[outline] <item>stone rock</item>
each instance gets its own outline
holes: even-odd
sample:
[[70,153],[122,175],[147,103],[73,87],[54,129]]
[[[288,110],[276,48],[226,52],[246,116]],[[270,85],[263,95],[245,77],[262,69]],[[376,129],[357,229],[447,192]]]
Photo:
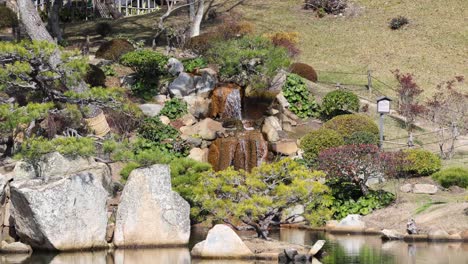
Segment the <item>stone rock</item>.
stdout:
[[200,147],[202,145],[203,141],[201,138],[195,137],[185,137],[187,138],[182,137],[187,143],[194,147]]
[[164,105],[167,100],[168,102],[168,99],[166,95],[157,95],[153,97],[153,101],[157,104],[163,105],[163,103]]
[[24,244],[20,242],[8,243],[4,241],[2,241],[1,244],[0,252],[3,253],[27,253],[32,252],[32,248],[28,245]]
[[206,240],[203,241],[196,244],[192,250],[192,256],[200,257],[219,258],[236,258],[249,257],[254,256],[252,252],[245,244],[241,239],[228,225],[218,224],[209,230]]
[[167,116],[159,116],[160,121],[164,124],[167,125],[169,125],[171,121],[170,120]]
[[217,133],[224,133],[226,129],[222,127],[222,123],[209,118],[206,118],[200,122],[195,124],[191,126],[185,126],[180,128],[180,130],[184,135],[188,136],[192,136],[197,135],[201,138],[205,140],[212,140],[216,139],[217,135]]
[[304,214],[304,206],[299,204],[298,205],[288,208],[282,213],[281,221],[283,222],[292,223],[296,223],[300,222],[305,221],[305,219],[302,215]]
[[276,97],[276,99],[280,105],[283,110],[288,108],[290,105],[286,98],[284,96],[283,92],[280,92]]
[[403,239],[404,236],[405,235],[395,230],[389,229],[384,229],[381,231],[382,235],[382,239],[387,240],[399,240]]
[[468,229],[463,231],[460,233],[461,238],[465,241],[468,241]]
[[306,254],[298,254],[297,255],[296,254],[294,258],[294,262],[295,264],[298,263],[307,263],[308,257]]
[[101,180],[91,173],[84,172],[72,176],[45,183],[41,180],[16,181],[11,184],[12,215],[15,221],[16,230],[21,240],[34,248],[50,250],[73,250],[95,248],[101,248],[107,246],[105,239],[107,222],[106,203],[108,192],[103,188]]
[[198,76],[194,77],[195,87],[198,96],[208,97],[209,93],[216,87],[217,81],[216,75],[213,75],[206,71],[202,71],[202,76]]
[[184,66],[178,59],[174,58],[170,58],[167,65],[168,71],[171,75],[176,76],[177,76],[181,73],[184,72]]
[[362,216],[360,215],[355,214],[351,214],[347,216],[338,223],[337,227],[346,227],[361,228],[365,228],[365,224],[362,220]]
[[80,157],[74,158],[68,158],[57,152],[53,152],[43,156],[37,165],[42,169],[40,174],[36,172],[31,164],[21,161],[16,164],[14,171],[14,180],[16,181],[34,179],[43,179],[46,183],[51,180],[64,178],[83,172],[88,172],[94,175],[94,177],[102,182],[102,186],[108,190],[110,189],[111,179],[111,175],[110,170],[106,164],[97,162],[92,158],[84,158]]
[[270,86],[267,90],[269,92],[275,94],[279,94],[282,90],[287,78],[287,72],[283,70],[280,70],[277,74],[272,80]]
[[198,119],[208,116],[210,104],[211,100],[209,98],[205,98],[198,96],[190,95],[192,96],[186,96],[182,99],[187,103],[188,110],[192,115]]
[[434,185],[430,184],[415,184],[413,189],[413,193],[420,194],[433,194],[437,193],[438,189],[438,187]]
[[171,178],[169,166],[165,165],[154,165],[150,167],[138,169],[132,171],[125,186],[116,215],[116,224],[114,234],[114,243],[117,247],[140,246],[169,246],[184,245],[188,243],[190,234],[190,206],[180,195],[171,189]]
[[179,74],[179,76],[169,85],[168,89],[170,94],[174,97],[178,97],[180,98],[188,95],[194,92],[195,92],[195,86],[193,78],[190,74],[183,72]]
[[298,251],[297,250],[292,248],[287,248],[289,249],[285,249],[284,252],[289,260],[294,260],[294,258],[298,253]]
[[197,121],[194,116],[188,113],[189,114],[186,114],[180,118],[180,120],[183,124],[185,126],[190,126],[196,123]]
[[115,228],[115,223],[110,223],[107,225],[106,232],[106,242],[111,243],[113,239]]
[[129,88],[136,84],[137,80],[138,79],[137,74],[133,73],[122,77],[120,80],[120,85],[123,87],[127,87]]
[[146,116],[153,117],[159,114],[161,110],[162,110],[164,106],[159,104],[141,104],[143,105],[139,105],[139,107]]
[[320,240],[316,241],[312,248],[310,250],[308,254],[312,256],[314,256],[318,253],[319,253],[321,249],[322,249],[325,244],[326,241],[324,240]]
[[5,188],[9,180],[10,182],[11,178],[11,177],[4,175],[0,173],[0,201],[4,201],[4,199],[6,196]]
[[400,187],[400,191],[405,193],[409,193],[413,191],[413,187],[412,184],[408,184],[410,183],[406,184],[405,184]]
[[282,131],[282,128],[280,123],[277,117],[273,116],[270,116],[266,118],[262,127],[262,131],[266,136],[267,140],[271,142],[275,142],[279,140],[280,139],[278,131]]
[[446,231],[440,229],[436,229],[434,228],[430,230],[428,234],[429,236],[429,238],[446,237],[450,236],[449,235]]
[[337,226],[338,226],[339,222],[340,221],[334,220],[329,220],[327,221],[326,222],[326,228],[333,228]]
[[287,264],[288,262],[288,258],[284,252],[282,252],[278,254],[278,263],[281,264]]
[[200,162],[208,162],[208,158],[209,150],[208,148],[200,149],[202,148],[194,148],[190,150],[190,154],[187,157]]
[[407,225],[407,233],[411,235],[413,234],[417,234],[418,232],[418,230],[415,222],[412,218],[408,220]]
[[271,149],[275,152],[280,154],[289,156],[292,155],[296,154],[298,150],[298,147],[295,141],[287,140],[289,141],[284,141],[274,142]]

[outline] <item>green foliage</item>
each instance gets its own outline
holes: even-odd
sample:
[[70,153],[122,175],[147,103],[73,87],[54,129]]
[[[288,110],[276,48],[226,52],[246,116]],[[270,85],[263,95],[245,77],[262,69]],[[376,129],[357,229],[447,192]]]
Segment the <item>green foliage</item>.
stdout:
[[93,139],[85,137],[60,137],[50,140],[40,137],[35,137],[26,140],[21,144],[21,148],[16,156],[17,159],[24,159],[33,162],[39,160],[43,155],[54,152],[58,152],[64,156],[74,158],[79,156],[84,157],[89,157],[95,155],[96,151]]
[[66,51],[62,51],[62,63],[55,68],[50,65],[50,59],[58,48],[54,43],[50,43],[46,41],[23,41],[19,43],[0,41],[0,90],[9,89],[28,89],[43,92],[45,97],[49,95],[45,91],[56,89],[62,89],[64,84],[68,86],[75,84],[83,78],[87,71],[88,65],[86,58],[79,56],[76,52]]
[[448,168],[440,171],[432,175],[432,178],[440,183],[443,187],[448,188],[451,186],[458,186],[462,188],[468,188],[468,170],[467,168],[457,167],[451,167],[453,168]]
[[331,118],[335,116],[349,113],[350,111],[355,112],[359,111],[359,99],[356,94],[349,91],[340,90],[337,90],[327,93],[323,99],[321,107],[323,113],[326,117]]
[[0,25],[0,29],[12,27],[17,27],[19,24],[18,19],[16,13],[9,8],[5,6],[1,6],[0,4],[0,18],[1,16]]
[[202,57],[196,57],[198,58],[183,60],[182,62],[184,66],[185,71],[188,72],[195,72],[197,69],[201,69],[207,67],[208,64],[206,60]]
[[109,60],[117,61],[125,54],[130,52],[134,50],[134,48],[132,44],[126,40],[124,39],[113,39],[102,44],[96,52],[96,56],[97,58],[101,58]]
[[217,42],[208,50],[206,55],[208,62],[220,65],[220,76],[222,81],[228,81],[235,82],[241,86],[250,85],[255,89],[263,89],[267,87],[270,81],[276,74],[279,69],[289,67],[290,61],[286,49],[274,46],[269,39],[261,37],[254,37],[247,36],[240,38]]
[[104,72],[105,76],[117,76],[117,73],[114,68],[113,65],[105,65],[101,67],[101,70]]
[[166,74],[165,66],[168,64],[168,58],[161,53],[144,49],[128,52],[122,57],[120,61],[122,64],[131,68],[137,73],[137,83],[132,87],[132,91],[137,95],[146,99],[150,98],[155,95],[158,89],[160,79]]
[[163,108],[160,112],[159,115],[167,116],[170,120],[174,120],[181,117],[187,113],[188,111],[187,107],[187,103],[183,100],[178,98],[174,98],[166,102]]
[[390,204],[394,201],[395,197],[392,193],[383,191],[371,191],[368,195],[362,196],[356,200],[351,199],[347,200],[342,200],[336,199],[333,204],[334,216],[332,216],[336,219],[341,219],[345,217],[350,214],[355,214],[366,215],[372,212],[373,210],[378,209],[385,207]]
[[171,161],[170,164],[172,182],[172,186],[174,190],[180,194],[190,205],[191,209],[191,217],[192,221],[197,222],[202,221],[207,213],[207,212],[200,208],[200,204],[195,201],[195,197],[194,188],[198,183],[203,174],[211,170],[211,164],[199,162],[188,158],[179,158]]
[[294,74],[289,74],[283,87],[283,93],[289,104],[290,104],[289,109],[300,118],[305,118],[313,116],[318,116],[319,111],[319,107],[314,98],[303,79],[299,76]]
[[231,168],[217,172],[208,172],[203,175],[194,189],[196,200],[208,212],[218,219],[229,221],[240,221],[255,228],[259,236],[266,238],[268,227],[271,223],[272,217],[280,215],[282,210],[297,204],[306,204],[306,216],[311,225],[322,225],[331,215],[331,211],[327,209],[332,204],[332,198],[329,194],[329,187],[320,183],[320,179],[326,175],[317,171],[311,172],[305,167],[291,159],[287,158],[271,164],[265,163],[253,169],[250,173],[242,170],[236,171]]
[[50,103],[29,103],[28,105],[21,107],[16,106],[18,105],[0,104],[0,134],[11,136],[14,131],[18,132],[20,126],[24,126],[30,123],[31,121],[45,118],[48,114],[48,111],[54,107],[54,104],[49,102]]
[[375,134],[365,131],[358,131],[356,132],[355,132],[349,137],[344,138],[345,144],[351,145],[352,144],[356,145],[365,144],[371,144],[378,145],[379,143],[379,139]]
[[422,149],[409,149],[404,151],[408,163],[405,169],[407,172],[415,176],[427,176],[432,174],[440,170],[442,165],[440,157],[433,153],[429,151]]
[[300,146],[304,152],[303,156],[305,161],[310,165],[314,164],[318,156],[321,151],[329,148],[343,145],[344,143],[343,137],[339,135],[336,131],[331,130],[322,128],[318,130],[310,132],[301,139]]
[[373,134],[377,136],[379,134],[379,130],[377,126],[374,121],[370,118],[364,115],[352,114],[345,115],[340,115],[333,118],[325,123],[323,127],[325,128],[334,130],[340,134],[344,138],[350,137],[353,133],[361,131],[367,132]]
[[175,140],[179,136],[179,132],[174,128],[168,125],[163,124],[158,117],[151,117],[145,119],[143,123],[138,130],[140,136],[146,139],[154,142],[161,143],[166,140]]

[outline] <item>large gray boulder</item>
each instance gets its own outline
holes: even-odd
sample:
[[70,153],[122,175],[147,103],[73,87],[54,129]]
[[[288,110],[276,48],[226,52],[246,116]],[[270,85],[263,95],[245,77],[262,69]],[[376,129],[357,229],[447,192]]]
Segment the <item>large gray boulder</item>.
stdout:
[[193,256],[205,258],[247,258],[253,256],[252,252],[245,244],[241,239],[228,225],[218,224],[209,230],[206,240],[200,242],[195,245],[191,252]]
[[178,76],[169,86],[169,92],[172,96],[181,98],[182,97],[186,96],[194,92],[195,92],[195,86],[193,77],[190,74],[183,72],[178,75]]
[[94,177],[98,179],[107,190],[110,190],[110,185],[112,180],[110,170],[106,164],[97,162],[92,158],[84,158],[80,157],[72,158],[66,157],[57,152],[53,152],[43,156],[37,164],[38,169],[34,169],[33,165],[27,162],[21,161],[17,163],[14,169],[14,181],[37,179],[42,179],[45,183],[53,180],[65,178],[83,172],[88,172],[94,175]]
[[143,104],[139,105],[139,107],[142,111],[144,115],[151,117],[157,116],[163,108],[165,106],[162,104]]
[[195,76],[194,79],[195,84],[195,88],[197,91],[197,95],[207,97],[212,90],[216,87],[217,81],[216,77],[212,75],[206,71],[204,71],[201,76]]
[[170,58],[167,65],[168,71],[171,75],[176,76],[183,72],[184,72],[184,65],[178,59],[174,58]]
[[166,165],[154,165],[150,167],[138,169],[132,171],[123,192],[116,216],[116,223],[114,235],[114,244],[118,247],[145,246],[169,246],[184,245],[188,243],[190,234],[190,206],[180,195],[171,189],[171,179],[169,167]]
[[72,176],[45,183],[41,180],[31,180],[14,182],[10,185],[12,209],[12,214],[17,232],[22,241],[37,249],[56,250],[77,250],[93,248],[101,248],[107,246],[105,239],[107,222],[106,202],[108,195],[101,182],[96,176],[90,173],[81,173]]

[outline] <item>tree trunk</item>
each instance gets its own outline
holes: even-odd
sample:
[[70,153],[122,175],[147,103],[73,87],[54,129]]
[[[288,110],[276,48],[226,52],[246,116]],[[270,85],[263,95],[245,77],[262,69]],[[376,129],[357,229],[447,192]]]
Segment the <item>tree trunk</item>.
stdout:
[[[50,42],[54,42],[52,37],[47,30],[38,13],[32,1],[30,0],[17,0],[17,3],[21,21],[24,26],[27,33],[32,40],[46,41]],[[56,48],[53,54],[50,56],[49,63],[53,69],[57,69],[60,63],[62,63],[60,50]],[[78,93],[82,93],[88,89],[87,85],[82,81],[68,89]]]
[[107,8],[109,13],[112,17],[114,19],[118,19],[123,17],[122,13],[120,13],[114,5],[114,2],[111,0],[104,0],[105,7]]
[[51,3],[48,16],[48,27],[53,37],[59,42],[63,40],[62,35],[62,31],[60,27],[59,20],[59,13],[63,3],[63,0],[51,0]]
[[366,186],[366,181],[365,181],[361,179],[359,182],[359,185],[361,190],[364,195],[368,195],[369,193],[369,189],[367,185]]
[[[190,37],[194,37],[200,35],[200,31],[201,23],[203,19],[204,13],[204,0],[198,0],[197,12],[191,21],[190,36]],[[196,2],[192,2],[191,6],[193,6],[195,3]]]

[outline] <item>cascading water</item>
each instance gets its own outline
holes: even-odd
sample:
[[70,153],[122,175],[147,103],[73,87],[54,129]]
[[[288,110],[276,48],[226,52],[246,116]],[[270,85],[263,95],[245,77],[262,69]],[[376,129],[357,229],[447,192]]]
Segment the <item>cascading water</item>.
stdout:
[[242,120],[241,96],[239,89],[234,89],[226,98],[225,106],[224,109],[223,118],[231,118],[235,119]]
[[225,169],[232,165],[236,169],[242,169],[248,171],[259,165],[266,160],[268,152],[268,145],[261,132],[251,127],[246,128],[245,124],[249,123],[253,120],[242,120],[242,103],[241,88],[233,84],[228,84],[216,88],[211,97],[211,101],[210,116],[214,118],[219,118],[227,123],[242,123],[244,126],[236,126],[236,128],[232,128],[232,135],[227,137],[220,137],[213,141],[209,149],[209,156],[208,160],[216,171]]

